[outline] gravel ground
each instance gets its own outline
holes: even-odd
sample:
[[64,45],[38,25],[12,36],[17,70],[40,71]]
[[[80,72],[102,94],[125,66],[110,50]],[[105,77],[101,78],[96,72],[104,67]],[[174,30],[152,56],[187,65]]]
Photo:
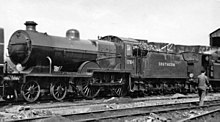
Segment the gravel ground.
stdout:
[[[12,106],[7,106],[1,109],[0,112],[0,119],[6,120],[21,119],[36,117],[45,116],[51,116],[67,114],[80,113],[95,111],[101,110],[118,109],[135,107],[148,106],[152,106],[166,104],[170,104],[187,102],[198,101],[198,96],[197,98],[193,98],[181,99],[179,98],[184,98],[185,96],[180,94],[176,94],[174,95],[166,98],[171,98],[169,99],[163,100],[159,100],[164,98],[166,97],[161,97],[156,100],[152,100],[158,98],[157,97],[150,97],[133,99],[127,98],[118,98],[114,97],[107,99],[96,100],[76,102],[77,103],[71,102],[59,103],[55,103],[37,104],[29,106],[28,105]],[[220,94],[208,94],[205,100],[211,100],[220,99]],[[144,120],[149,118],[152,119],[152,116],[148,116],[143,118]],[[90,102],[94,103],[91,105],[85,105],[83,104],[88,103]],[[61,107],[65,105],[71,105],[71,107]],[[139,100],[146,100],[148,101],[142,101],[138,102],[138,99]],[[51,107],[53,108],[45,108],[47,107]],[[155,114],[151,114],[155,116],[157,115]],[[55,109],[54,106],[55,106],[57,107]]]
[[218,107],[214,106],[216,107],[211,107],[207,109],[202,109],[204,108],[190,110],[176,111],[165,113],[151,113],[150,115],[146,116],[130,117],[130,118],[118,120],[118,121],[133,122],[178,122],[176,121],[181,120],[187,118],[192,117],[202,114],[203,114],[216,109],[219,109],[220,107]]

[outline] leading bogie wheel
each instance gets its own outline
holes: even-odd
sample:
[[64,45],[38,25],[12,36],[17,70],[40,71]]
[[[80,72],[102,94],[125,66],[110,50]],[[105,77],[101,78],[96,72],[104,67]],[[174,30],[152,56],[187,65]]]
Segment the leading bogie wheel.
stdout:
[[39,98],[40,94],[40,86],[37,81],[33,80],[26,82],[22,85],[21,89],[21,93],[24,99],[29,102],[33,102],[37,100]]
[[59,81],[55,81],[57,82],[52,83],[50,87],[50,93],[53,97],[55,99],[59,101],[63,100],[65,97],[67,93],[67,85],[63,82]]

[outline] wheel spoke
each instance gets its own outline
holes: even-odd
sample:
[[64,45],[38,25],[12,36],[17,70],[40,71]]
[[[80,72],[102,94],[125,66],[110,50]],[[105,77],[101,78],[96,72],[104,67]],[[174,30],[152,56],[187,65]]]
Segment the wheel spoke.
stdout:
[[90,90],[91,91],[88,87],[86,94],[87,96],[91,96]]
[[125,96],[126,94],[126,92],[124,88],[123,87],[117,88],[113,89],[113,91],[114,91],[116,96],[121,97]]
[[31,93],[28,92],[27,91],[24,95],[26,96],[26,95]]
[[120,96],[121,94],[121,88],[118,88],[117,92]]
[[88,86],[84,86],[83,89],[83,90],[88,89]]
[[30,85],[27,87],[27,91],[30,91],[31,90],[31,86]]
[[38,90],[39,89],[38,86],[32,88],[35,90],[37,89]]
[[31,94],[28,94],[27,98],[30,99]]
[[61,96],[60,95],[57,91],[57,97]]
[[59,92],[55,92],[55,95],[59,94],[57,93]]
[[89,89],[87,87],[86,90],[84,92],[88,97],[88,93]]
[[64,91],[65,90],[62,86],[61,90]]

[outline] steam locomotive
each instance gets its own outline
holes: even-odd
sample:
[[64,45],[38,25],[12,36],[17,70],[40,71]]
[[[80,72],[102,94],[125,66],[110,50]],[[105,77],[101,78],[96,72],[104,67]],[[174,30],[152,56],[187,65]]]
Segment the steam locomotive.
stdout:
[[[15,65],[16,69],[9,71],[9,62],[4,63],[1,59],[1,95],[6,100],[16,100],[21,97],[29,102],[33,102],[45,95],[49,95],[59,101],[64,99],[69,93],[75,93],[89,99],[96,97],[101,92],[105,94],[109,94],[121,97],[131,93],[138,92],[145,94],[160,94],[167,93],[186,92],[189,79],[194,79],[199,74],[201,70],[206,70],[215,91],[219,90],[220,72],[220,66],[218,50],[218,41],[220,36],[217,35],[212,46],[189,46],[150,42],[146,40],[119,37],[110,35],[102,37],[96,40],[86,40],[80,39],[80,32],[72,28],[66,32],[66,37],[59,37],[50,35],[46,33],[38,32],[36,28],[37,23],[30,21],[25,22],[26,30],[19,30],[13,33],[9,41],[8,50],[10,61]],[[4,44],[4,38],[3,29],[0,29],[0,44]],[[4,48],[0,49],[3,53]]]

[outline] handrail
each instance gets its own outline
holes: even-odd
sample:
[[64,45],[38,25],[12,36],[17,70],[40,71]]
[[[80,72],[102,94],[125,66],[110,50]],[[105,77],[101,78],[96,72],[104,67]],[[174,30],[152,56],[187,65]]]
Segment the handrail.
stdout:
[[49,60],[49,67],[50,65],[49,73],[52,73],[52,60],[49,56],[45,57]]

